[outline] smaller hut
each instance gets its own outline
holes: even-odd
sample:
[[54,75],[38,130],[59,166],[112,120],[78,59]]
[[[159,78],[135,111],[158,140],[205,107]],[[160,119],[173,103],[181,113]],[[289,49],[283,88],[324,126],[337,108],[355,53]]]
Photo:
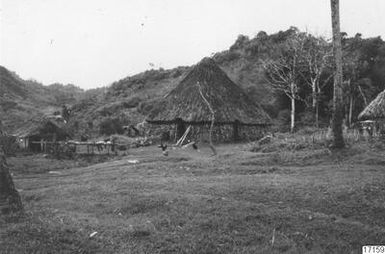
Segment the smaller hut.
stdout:
[[373,122],[373,133],[374,135],[378,134],[385,135],[385,90],[378,94],[378,96],[359,114],[358,119],[362,121],[368,120],[372,120]]
[[48,149],[42,145],[44,141],[52,142],[65,140],[71,136],[66,132],[63,126],[65,125],[47,118],[42,119],[37,119],[29,121],[17,130],[13,134],[18,140],[20,147],[24,148],[33,152],[42,152]]

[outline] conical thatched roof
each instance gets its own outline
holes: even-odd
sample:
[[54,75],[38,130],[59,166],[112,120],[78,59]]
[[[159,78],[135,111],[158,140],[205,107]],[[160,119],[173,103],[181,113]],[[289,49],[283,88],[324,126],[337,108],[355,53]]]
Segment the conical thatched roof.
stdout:
[[270,124],[271,120],[267,113],[257,104],[251,100],[241,88],[231,81],[229,77],[216,64],[211,58],[203,58],[187,75],[179,84],[176,88],[171,91],[155,108],[148,116],[147,121],[154,123],[170,123],[179,118],[186,122],[195,123],[207,123],[211,121],[211,114],[208,106],[203,99],[199,90],[199,85],[203,94],[215,112],[215,122],[223,124],[230,123],[237,121],[241,124],[250,125],[263,125]]
[[385,90],[378,94],[378,96],[359,114],[358,118],[361,120],[372,119],[385,119]]

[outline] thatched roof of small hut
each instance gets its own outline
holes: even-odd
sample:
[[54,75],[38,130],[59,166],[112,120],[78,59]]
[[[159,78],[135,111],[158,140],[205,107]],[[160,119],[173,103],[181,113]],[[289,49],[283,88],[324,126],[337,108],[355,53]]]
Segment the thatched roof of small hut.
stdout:
[[199,87],[200,86],[202,93],[213,109],[215,113],[215,123],[220,124],[229,124],[237,121],[241,124],[246,125],[266,125],[271,123],[271,119],[267,113],[256,103],[250,99],[242,89],[234,83],[216,63],[210,58],[204,58],[195,66],[179,84],[176,88],[171,91],[159,104],[154,107],[155,109],[151,112],[146,120],[151,123],[173,123],[177,119],[194,124],[207,123],[211,122],[211,113],[208,106],[200,94]]
[[54,134],[58,135],[58,137],[69,137],[68,133],[64,130],[64,125],[62,124],[47,118],[42,118],[32,119],[28,121],[20,128],[15,131],[12,136],[17,136],[15,137],[23,138],[37,135],[48,136]]
[[381,119],[385,119],[385,90],[378,94],[378,96],[359,114],[358,118],[361,120],[371,119],[372,120]]

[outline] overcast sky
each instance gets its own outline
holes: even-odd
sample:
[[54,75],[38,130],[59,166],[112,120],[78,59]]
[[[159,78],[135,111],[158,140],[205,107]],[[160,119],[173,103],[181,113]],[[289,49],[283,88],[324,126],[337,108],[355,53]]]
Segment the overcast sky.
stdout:
[[[74,84],[84,88],[90,88],[108,85],[112,82],[151,68],[171,68],[181,65],[191,65],[212,53],[228,49],[234,42],[240,33],[252,37],[262,30],[271,33],[287,29],[292,26],[320,35],[331,36],[330,0],[0,0],[0,64],[16,72],[24,79],[34,78],[46,85],[56,82]],[[365,37],[380,36],[385,40],[385,0],[341,0],[341,29],[352,36],[359,31]]]

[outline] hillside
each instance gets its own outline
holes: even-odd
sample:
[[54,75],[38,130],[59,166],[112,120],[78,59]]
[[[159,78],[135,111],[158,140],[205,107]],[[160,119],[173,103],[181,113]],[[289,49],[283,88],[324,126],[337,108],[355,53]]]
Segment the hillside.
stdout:
[[[170,70],[149,70],[139,74],[124,78],[112,84],[108,87],[104,89],[96,89],[87,91],[85,98],[72,107],[72,115],[69,123],[75,126],[75,132],[81,132],[86,128],[88,133],[93,131],[96,136],[98,130],[98,126],[100,122],[107,118],[119,118],[122,124],[135,124],[142,121],[147,113],[152,109],[154,102],[163,97],[180,82],[188,71],[190,67],[178,67]],[[90,130],[88,126],[93,126],[94,128]]]
[[[136,75],[126,77],[114,83],[105,90],[104,93],[95,94],[80,102],[73,107],[72,123],[82,129],[86,126],[94,126],[93,133],[97,135],[97,127],[102,120],[108,118],[118,118],[123,125],[141,122],[152,109],[156,101],[162,98],[170,92],[185,76],[189,71],[191,67],[177,67],[177,68],[165,70],[161,68],[157,70],[149,70]],[[270,35],[261,32],[253,39],[240,35],[233,45],[227,50],[214,54],[212,57],[222,70],[238,85],[245,89],[250,98],[257,102],[271,114],[275,116],[278,111],[277,102],[275,93],[264,77],[264,70],[261,64],[261,60],[267,58],[272,57],[276,48],[290,36],[294,32],[293,28],[289,30]],[[91,131],[87,128],[87,132]]]
[[[69,125],[74,134],[88,133],[95,136],[99,135],[99,126],[101,122],[115,119],[121,125],[135,124],[143,121],[154,106],[155,102],[167,95],[185,76],[192,66],[183,66],[170,69],[147,70],[141,73],[123,78],[106,87],[84,91],[73,85],[54,84],[46,86],[34,81],[27,81],[20,78],[15,74],[1,67],[0,100],[0,118],[4,123],[7,129],[13,129],[19,125],[27,118],[40,114],[54,111],[63,104],[71,105],[71,114]],[[293,26],[287,30],[269,34],[262,31],[252,38],[240,34],[232,46],[227,50],[212,55],[213,59],[224,72],[238,85],[244,89],[252,100],[258,102],[273,118],[278,119],[280,125],[288,124],[289,117],[290,101],[283,92],[277,92],[266,79],[263,61],[272,61],[280,57],[279,52],[285,51],[289,40],[305,35]],[[345,79],[351,86],[344,88],[347,95],[345,103],[345,112],[349,112],[349,106],[354,121],[365,105],[366,101],[370,101],[381,91],[385,88],[385,42],[379,37],[363,39],[359,33],[353,37],[347,37],[345,33],[343,38]],[[332,79],[327,78],[332,75],[332,68],[327,68],[320,80],[322,87],[319,96],[319,107],[320,121],[327,125],[329,121],[333,91],[332,86]],[[308,85],[303,78],[299,78],[298,84],[302,99],[296,101],[296,121],[303,124],[315,122],[311,107],[311,93]],[[324,39],[305,34],[310,41]],[[310,76],[305,70],[302,74]],[[326,41],[326,47],[331,45]],[[307,68],[305,65],[299,68]]]
[[28,80],[24,80],[14,73],[8,70],[4,67],[0,66],[0,119],[7,131],[12,131],[22,125],[22,123],[29,119],[39,115],[52,113],[60,109],[63,104],[67,104],[71,105],[76,103],[83,96],[84,92],[83,90],[73,85],[54,84],[47,86],[45,86],[35,81]]
[[[259,103],[273,118],[277,119],[279,125],[286,126],[289,122],[290,101],[284,92],[275,90],[266,78],[263,62],[276,60],[284,54],[291,54],[288,50],[288,45],[292,40],[304,35],[309,43],[317,43],[324,41],[326,49],[332,45],[323,38],[314,36],[300,31],[295,27],[291,27],[287,30],[271,34],[261,31],[253,39],[240,34],[230,49],[211,55],[218,65],[234,82],[245,90],[251,99]],[[72,123],[76,127],[75,132],[84,131],[98,135],[98,125],[103,121],[107,121],[113,118],[118,120],[122,125],[140,123],[152,109],[156,101],[168,94],[185,76],[192,66],[165,70],[161,68],[157,70],[149,70],[136,75],[126,77],[114,83],[103,91],[91,93],[73,107]],[[343,43],[345,81],[352,85],[344,88],[349,95],[344,103],[346,108],[345,112],[349,112],[350,104],[352,114],[351,118],[355,121],[365,105],[365,100],[369,101],[374,98],[376,94],[384,89],[385,74],[385,42],[379,37],[363,39],[359,33],[352,37],[348,37],[344,34]],[[299,93],[301,98],[296,101],[297,114],[297,121],[303,125],[315,122],[311,107],[311,90],[304,77],[312,75],[307,71],[308,66],[302,63],[298,68],[302,68],[298,80]],[[319,93],[319,108],[320,120],[323,125],[327,125],[330,119],[333,91],[333,84],[332,79],[328,78],[333,72],[331,62],[320,78],[322,89]],[[318,51],[319,47],[310,49]],[[347,120],[350,116],[345,116]]]

